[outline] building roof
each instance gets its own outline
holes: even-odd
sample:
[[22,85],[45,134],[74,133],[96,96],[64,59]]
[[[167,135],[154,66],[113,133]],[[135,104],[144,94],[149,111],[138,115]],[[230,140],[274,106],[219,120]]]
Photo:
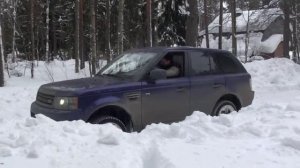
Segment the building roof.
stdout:
[[259,51],[262,53],[274,53],[278,46],[283,40],[283,34],[275,34],[271,36],[266,40],[262,42],[261,43],[260,48],[259,46]]
[[[279,17],[283,15],[282,9],[278,8],[267,8],[269,9],[264,9],[245,11],[238,11],[237,14],[237,20],[236,18],[237,24],[237,33],[242,33],[247,31],[247,24],[249,20],[249,31],[255,31],[253,32],[263,31],[267,29],[269,25]],[[223,16],[223,33],[231,33],[232,31],[231,13],[224,13]],[[208,28],[210,34],[218,34],[219,32],[219,16],[215,18],[213,22],[209,24]],[[205,31],[201,31],[199,34],[200,36],[205,35]]]

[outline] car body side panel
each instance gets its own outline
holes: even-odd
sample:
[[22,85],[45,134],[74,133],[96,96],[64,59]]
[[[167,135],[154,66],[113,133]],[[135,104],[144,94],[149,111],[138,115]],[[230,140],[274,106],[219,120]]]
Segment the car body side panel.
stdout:
[[109,106],[116,106],[121,108],[125,110],[130,116],[132,120],[133,124],[135,128],[140,129],[141,125],[141,82],[136,82],[134,87],[130,86],[133,89],[121,89],[123,90],[119,92],[105,93],[103,94],[90,96],[82,98],[82,107],[88,107],[82,111],[84,111],[82,115],[83,116],[83,120],[87,121],[92,115],[100,109]]
[[169,123],[182,120],[188,115],[189,111],[189,97],[190,91],[189,78],[185,77],[181,77],[183,78],[160,80],[155,83],[156,84],[151,84],[143,81],[142,90],[142,120],[144,126],[153,123],[157,123],[161,122],[165,123]]
[[190,101],[191,107],[191,111],[199,111],[204,112],[209,115],[210,115],[215,105],[217,100],[226,92],[225,87],[225,80],[223,76],[221,75],[206,75],[202,76],[197,76],[191,77],[191,103]]
[[254,93],[251,89],[250,82],[251,76],[247,73],[239,73],[235,74],[228,74],[224,75],[226,82],[226,86],[228,90],[229,93],[232,93],[238,97],[243,108],[251,104],[253,100],[254,94]]

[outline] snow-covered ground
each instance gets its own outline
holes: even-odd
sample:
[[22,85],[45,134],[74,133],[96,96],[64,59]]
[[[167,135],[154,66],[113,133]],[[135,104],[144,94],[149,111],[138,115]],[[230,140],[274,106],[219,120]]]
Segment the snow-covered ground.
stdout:
[[[286,59],[273,59],[271,60],[254,62],[245,65],[252,76],[253,87],[256,93],[253,105],[242,109],[239,113],[234,113],[217,117],[211,117],[197,111],[191,116],[187,117],[185,121],[170,125],[160,124],[152,124],[140,133],[124,133],[110,125],[95,125],[87,124],[81,121],[67,122],[55,122],[41,115],[34,119],[29,117],[30,103],[34,101],[37,90],[40,85],[52,80],[43,63],[36,69],[36,79],[32,80],[29,76],[29,71],[26,72],[26,77],[13,77],[7,81],[7,86],[0,89],[0,168],[16,168],[20,167],[41,168],[63,168],[93,168],[97,167],[112,168],[195,168],[203,167],[216,168],[300,168],[300,66]],[[88,72],[83,72],[79,75],[75,75],[72,61],[63,62],[56,61],[49,66],[55,81],[83,76],[88,76]]]

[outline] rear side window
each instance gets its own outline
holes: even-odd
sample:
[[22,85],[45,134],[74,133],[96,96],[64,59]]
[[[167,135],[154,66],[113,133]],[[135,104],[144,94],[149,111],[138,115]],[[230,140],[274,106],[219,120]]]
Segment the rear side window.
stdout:
[[191,75],[196,75],[209,73],[210,71],[210,64],[209,57],[206,56],[205,57],[203,52],[190,52],[191,65],[190,67]]
[[240,65],[232,58],[230,58],[230,56],[225,53],[217,53],[215,57],[213,58],[216,59],[219,65],[220,70],[224,73],[238,73],[242,71],[242,69]]
[[190,73],[192,76],[199,75],[209,74],[218,72],[218,69],[216,61],[210,55],[210,54],[199,51],[191,51],[190,54],[190,63],[191,61],[190,69]]

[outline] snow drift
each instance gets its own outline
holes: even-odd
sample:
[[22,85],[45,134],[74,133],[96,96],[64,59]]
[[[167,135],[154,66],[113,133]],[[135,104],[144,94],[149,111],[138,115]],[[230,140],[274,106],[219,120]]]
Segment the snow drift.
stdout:
[[[29,107],[35,96],[38,86],[48,80],[37,77],[38,81],[33,84],[25,78],[13,78],[8,81],[8,87],[0,89],[0,167],[9,168],[22,167],[61,167],[75,168],[79,167],[136,168],[168,168],[203,167],[218,168],[223,167],[238,168],[242,167],[283,168],[297,168],[300,164],[300,108],[299,104],[300,94],[299,85],[300,79],[299,75],[300,67],[289,60],[283,59],[274,59],[254,62],[244,65],[251,74],[256,95],[253,105],[243,109],[238,113],[216,117],[208,116],[200,112],[195,112],[184,121],[170,125],[162,124],[152,124],[140,133],[124,133],[110,125],[91,125],[82,121],[64,122],[56,122],[39,114],[36,119],[29,118]],[[57,62],[52,68],[57,71],[61,68],[61,64]],[[55,78],[62,79],[61,74],[53,73]],[[43,75],[42,71],[37,75]],[[42,65],[38,70],[43,69]]]

